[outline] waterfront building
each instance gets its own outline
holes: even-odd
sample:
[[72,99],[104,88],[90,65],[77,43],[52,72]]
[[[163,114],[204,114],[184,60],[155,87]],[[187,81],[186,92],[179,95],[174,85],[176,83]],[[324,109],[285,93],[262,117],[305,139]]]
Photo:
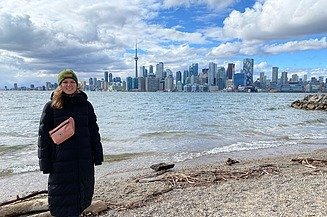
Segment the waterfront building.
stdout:
[[291,82],[298,82],[299,80],[299,76],[296,74],[292,74],[291,78]]
[[189,68],[189,74],[190,72],[189,76],[196,75],[194,76],[198,76],[198,63],[192,63],[191,67],[190,65]]
[[209,63],[208,74],[208,84],[211,86],[217,86],[217,76],[216,78],[217,72],[217,64],[212,62]]
[[243,60],[243,72],[245,75],[246,82],[246,86],[249,86],[253,84],[253,71],[254,63],[254,59],[248,58],[247,58]]
[[217,82],[218,90],[223,90],[226,86],[226,72],[225,67],[221,66],[217,68]]
[[176,86],[176,91],[178,92],[182,92],[183,90],[183,86],[181,81],[177,81]]
[[140,77],[136,78],[138,79],[138,91],[141,92],[145,92],[145,77]]
[[112,73],[109,73],[109,77],[108,75],[109,79],[108,80],[109,84],[112,84],[113,80],[113,76]]
[[237,87],[241,86],[245,86],[246,82],[245,84],[245,74],[243,73],[238,73],[234,74],[234,86]]
[[288,81],[287,72],[285,71],[282,72],[281,80],[281,84],[284,85],[288,83]]
[[149,65],[149,70],[148,74],[154,74],[153,69],[153,65]]
[[132,83],[132,90],[135,90],[133,91],[138,90],[138,78],[136,77],[134,77]]
[[233,63],[228,63],[227,72],[226,79],[232,80],[234,78],[235,68],[235,64]]
[[177,71],[176,74],[176,85],[178,81],[182,82],[182,75],[181,71]]
[[163,62],[159,62],[156,66],[156,75],[155,73],[156,79],[157,77],[160,81],[161,80],[165,78],[164,73],[164,64]]
[[173,77],[171,74],[169,75],[165,78],[165,82],[164,83],[165,87],[164,90],[170,92],[174,90]]
[[104,77],[106,82],[109,82],[109,76],[108,71],[105,71],[104,73]]
[[147,72],[148,74],[147,68],[146,70],[145,66],[141,66],[140,68],[140,72],[139,77],[145,77],[143,78],[147,77]]
[[183,79],[182,77],[183,81],[182,79],[183,83],[182,81],[183,85],[184,85],[188,83],[187,80],[187,79],[189,76],[189,71],[188,70],[184,70],[183,75]]
[[159,90],[159,79],[154,76],[154,74],[149,74],[147,78],[146,76],[145,83],[145,91],[148,92],[155,92]]
[[126,80],[126,91],[131,91],[133,86],[132,84],[133,82],[133,78],[131,77],[127,77]]
[[278,80],[278,69],[280,68],[276,67],[272,67],[272,83],[277,84]]

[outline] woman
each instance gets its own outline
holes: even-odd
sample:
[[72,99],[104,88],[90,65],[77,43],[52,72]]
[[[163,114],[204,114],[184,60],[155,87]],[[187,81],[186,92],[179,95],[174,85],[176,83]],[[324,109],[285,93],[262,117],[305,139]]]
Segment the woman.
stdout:
[[[40,122],[38,144],[38,153],[40,170],[45,174],[49,174],[48,183],[48,199],[51,215],[58,217],[79,216],[91,203],[94,190],[94,165],[101,165],[103,161],[103,151],[96,117],[93,106],[87,99],[87,95],[78,88],[78,80],[76,75],[72,69],[64,69],[58,75],[58,88],[51,94],[51,100],[44,107],[41,117]],[[64,142],[58,145],[54,144],[48,132],[70,117],[73,117],[75,122],[75,134]]]

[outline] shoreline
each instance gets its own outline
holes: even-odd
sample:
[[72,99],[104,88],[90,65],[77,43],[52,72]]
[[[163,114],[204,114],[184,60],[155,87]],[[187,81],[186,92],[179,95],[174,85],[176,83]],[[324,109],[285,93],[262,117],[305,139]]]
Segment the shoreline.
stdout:
[[[99,216],[229,216],[327,216],[327,165],[314,166],[315,168],[291,161],[291,159],[304,158],[310,158],[322,160],[327,160],[327,148],[310,151],[305,151],[301,153],[265,156],[257,156],[253,158],[243,155],[243,159],[231,157],[241,162],[230,166],[226,165],[226,155],[215,155],[216,159],[207,159],[203,162],[186,162],[176,163],[172,170],[156,177],[155,172],[150,169],[143,169],[127,174],[109,174],[99,178],[96,183],[94,199],[105,201],[110,209]],[[202,185],[194,184],[196,179],[192,180],[192,175],[199,173],[207,174],[213,171],[223,171],[225,175],[236,171],[241,172],[257,169],[263,165],[271,165],[278,170],[247,179],[228,179]],[[181,185],[171,186],[166,182],[169,177],[174,177],[181,180]],[[136,181],[155,176],[158,181],[140,182]]]
[[[110,163],[106,163],[96,169],[96,181],[94,197],[93,201],[102,200],[107,204],[108,210],[99,215],[102,216],[226,216],[327,216],[327,208],[325,202],[327,198],[327,165],[311,167],[290,160],[294,158],[310,158],[327,161],[327,148],[307,148],[303,147],[291,154],[292,147],[281,147],[277,149],[267,149],[226,153],[219,153],[174,163],[175,167],[167,172],[162,174],[157,173],[150,169],[150,164],[146,167],[137,163],[137,158],[132,164],[129,160]],[[3,189],[0,195],[1,202],[13,199],[18,195],[22,196],[35,191],[42,191],[47,185],[47,176],[39,172],[12,175],[6,179],[0,179],[0,184],[4,186],[9,184],[8,188]],[[239,163],[228,166],[225,161],[229,158],[239,161]],[[204,178],[217,180],[204,183],[200,179]],[[250,174],[248,178],[237,177],[243,173]],[[220,171],[213,177],[209,175],[214,171]],[[270,167],[260,167],[263,165],[270,165]]]

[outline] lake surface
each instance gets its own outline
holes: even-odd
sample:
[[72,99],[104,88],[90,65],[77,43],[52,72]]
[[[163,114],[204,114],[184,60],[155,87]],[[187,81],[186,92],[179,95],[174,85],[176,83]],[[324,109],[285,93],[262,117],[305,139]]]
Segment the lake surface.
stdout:
[[[138,166],[165,161],[174,162],[180,162],[205,156],[209,157],[214,154],[254,150],[270,150],[275,148],[282,151],[294,152],[304,149],[315,150],[326,146],[327,132],[327,121],[326,112],[298,110],[290,107],[292,101],[305,97],[304,93],[167,93],[163,92],[153,93],[109,92],[86,92],[95,109],[98,119],[104,152],[111,159],[125,159],[126,157],[134,159]],[[39,121],[44,104],[49,100],[51,92],[31,91],[0,91],[0,177],[16,174],[38,171],[37,144]]]

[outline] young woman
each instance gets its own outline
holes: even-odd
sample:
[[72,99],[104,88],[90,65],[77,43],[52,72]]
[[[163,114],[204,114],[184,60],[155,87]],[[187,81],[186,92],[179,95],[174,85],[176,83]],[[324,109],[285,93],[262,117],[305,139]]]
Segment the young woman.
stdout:
[[[101,165],[103,161],[103,151],[96,116],[92,104],[87,100],[88,98],[86,94],[78,88],[78,80],[76,75],[72,69],[64,69],[58,75],[58,88],[51,94],[51,101],[45,104],[40,120],[38,144],[38,153],[40,170],[45,174],[49,174],[48,181],[48,199],[51,215],[58,217],[79,216],[91,203],[94,190],[94,185],[95,181],[94,174],[94,165]],[[48,132],[70,117],[73,117],[75,124],[75,134],[64,142],[58,145],[53,142]]]

